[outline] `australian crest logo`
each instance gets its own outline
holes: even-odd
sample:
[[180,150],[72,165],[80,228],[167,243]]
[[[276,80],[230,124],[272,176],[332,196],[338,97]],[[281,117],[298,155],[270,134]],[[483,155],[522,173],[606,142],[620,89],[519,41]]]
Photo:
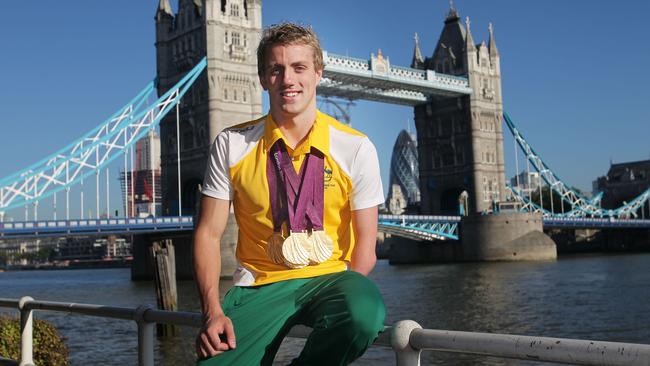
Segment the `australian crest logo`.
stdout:
[[333,173],[332,169],[326,166],[324,168],[324,188],[326,189],[334,186],[334,183],[332,183],[332,177]]

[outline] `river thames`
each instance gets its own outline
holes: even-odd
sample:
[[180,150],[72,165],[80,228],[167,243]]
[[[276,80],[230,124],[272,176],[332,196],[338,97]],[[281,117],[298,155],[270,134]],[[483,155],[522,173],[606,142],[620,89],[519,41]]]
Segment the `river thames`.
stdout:
[[[379,261],[371,277],[378,285],[385,299],[388,311],[386,325],[402,319],[414,319],[425,328],[534,335],[650,344],[650,254],[566,256],[551,262],[458,263],[454,264],[390,266],[386,261]],[[129,269],[116,269],[0,272],[0,297],[13,298],[29,295],[36,299],[133,307],[143,304],[155,304],[155,294],[152,282],[131,282]],[[37,312],[36,317],[48,319],[55,323],[70,348],[72,365],[98,364],[123,366],[137,364],[137,329],[133,322],[65,314]],[[196,329],[182,327],[180,336],[156,341],[156,365],[185,365],[194,363],[194,337]],[[534,365],[532,362],[429,352],[423,352],[422,365]],[[394,365],[394,355],[389,348],[373,347],[354,365]],[[199,311],[199,302],[193,282],[183,281],[178,285],[180,310]],[[303,340],[287,339],[276,356],[276,365],[287,364],[299,351]],[[231,285],[225,280],[222,284],[222,293]]]

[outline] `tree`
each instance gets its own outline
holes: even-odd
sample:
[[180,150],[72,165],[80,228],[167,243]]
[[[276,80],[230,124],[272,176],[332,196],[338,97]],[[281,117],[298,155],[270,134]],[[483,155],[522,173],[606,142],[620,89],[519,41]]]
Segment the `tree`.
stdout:
[[[546,186],[541,187],[542,194],[541,205],[545,210],[554,212],[555,213],[566,213],[571,211],[572,207],[567,201],[563,200],[561,196],[556,192],[551,193],[550,187]],[[540,189],[538,188],[532,192],[530,199],[536,205],[540,206]],[[552,197],[552,205],[551,202],[551,195]]]
[[[36,365],[41,365],[60,366],[69,365],[69,351],[55,327],[50,323],[40,319],[35,319],[33,324],[34,328],[34,336],[33,340],[34,348],[34,360]],[[0,316],[0,357],[16,360],[20,358],[20,323],[18,319]]]

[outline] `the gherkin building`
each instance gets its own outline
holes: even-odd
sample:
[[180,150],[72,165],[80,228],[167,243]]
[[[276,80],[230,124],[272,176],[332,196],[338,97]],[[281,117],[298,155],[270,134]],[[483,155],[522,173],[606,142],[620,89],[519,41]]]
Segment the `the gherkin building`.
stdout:
[[413,138],[406,130],[402,130],[399,134],[395,143],[392,154],[389,180],[390,184],[387,200],[387,205],[390,211],[395,214],[400,214],[409,208],[413,209],[418,206],[420,201],[419,178],[418,156],[416,143]]

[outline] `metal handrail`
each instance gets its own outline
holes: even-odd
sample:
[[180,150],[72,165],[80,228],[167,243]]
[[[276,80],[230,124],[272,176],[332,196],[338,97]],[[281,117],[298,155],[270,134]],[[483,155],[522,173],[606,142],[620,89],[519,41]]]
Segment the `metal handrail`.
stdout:
[[[419,324],[411,320],[402,320],[385,329],[374,345],[389,346],[395,351],[397,366],[407,366],[420,365],[420,355],[422,350],[430,350],[491,356],[496,357],[582,365],[609,365],[613,366],[636,365],[650,365],[650,345],[530,336],[422,329]],[[157,310],[147,306],[132,308],[35,300],[28,296],[18,299],[0,298],[0,308],[11,308],[20,310],[21,335],[21,362],[0,357],[0,365],[34,366],[33,355],[33,311],[54,311],[109,318],[135,321],[138,326],[138,365],[145,366],[154,365],[154,328],[155,323],[197,327],[202,326],[202,317],[200,313],[190,312]],[[292,329],[288,336],[306,338],[311,329],[301,326]]]

